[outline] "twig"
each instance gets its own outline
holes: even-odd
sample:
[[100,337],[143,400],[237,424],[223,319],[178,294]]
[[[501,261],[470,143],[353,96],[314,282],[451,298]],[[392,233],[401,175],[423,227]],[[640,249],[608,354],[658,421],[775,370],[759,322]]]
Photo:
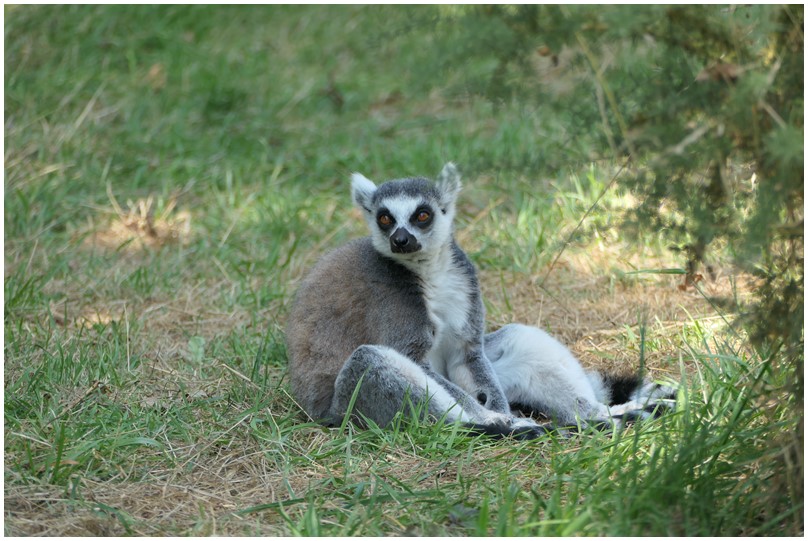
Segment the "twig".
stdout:
[[220,365],[241,379],[245,381],[253,387],[260,390],[262,388],[256,384],[245,375],[233,368],[229,366],[223,362],[220,362]]
[[703,125],[696,129],[676,145],[667,150],[664,154],[672,154],[681,155],[685,152],[686,147],[698,141],[709,129],[707,125]]
[[103,392],[107,389],[106,384],[97,380],[92,382],[90,387],[83,395],[67,406],[62,409],[61,412],[56,415],[50,420],[46,426],[50,425],[58,419],[64,416],[74,409],[82,402],[88,398],[94,391],[99,390]]
[[787,125],[780,115],[771,107],[768,103],[761,99],[758,104],[763,110],[767,112],[772,119],[777,123],[780,128],[786,127]]
[[[556,256],[539,285],[539,288],[544,289],[544,284],[559,259],[566,249],[584,221],[598,204],[607,191],[611,188],[617,178],[627,166],[631,159],[630,155],[627,160],[613,176],[608,184],[604,188],[570,234],[559,252]],[[560,303],[556,298],[555,300]]]
[[112,205],[119,217],[123,220],[125,216],[123,210],[118,203],[112,191],[111,184],[108,180],[106,186],[106,191]]
[[597,83],[601,86],[612,109],[623,136],[626,147],[630,156],[636,155],[630,138],[628,127],[618,107],[614,94],[596,67],[595,57],[582,34],[576,32],[575,36],[585,55],[594,73]]
[[212,446],[218,442],[220,438],[226,435],[232,431],[252,416],[252,412],[243,417],[232,426],[223,432],[217,435],[197,452],[195,453],[182,464],[179,469],[181,470],[185,468],[188,464]]
[[48,447],[52,447],[52,445],[51,444],[47,442],[33,437],[28,435],[11,431],[13,432],[10,432],[11,435],[32,441]]

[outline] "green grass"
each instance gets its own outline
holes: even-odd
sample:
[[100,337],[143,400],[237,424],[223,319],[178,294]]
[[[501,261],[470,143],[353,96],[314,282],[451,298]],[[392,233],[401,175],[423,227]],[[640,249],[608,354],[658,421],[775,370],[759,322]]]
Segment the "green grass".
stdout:
[[[4,344],[5,530],[10,535],[767,535],[801,532],[802,497],[789,475],[791,418],[758,395],[783,383],[697,293],[678,293],[681,276],[656,271],[682,266],[667,255],[661,235],[630,245],[616,230],[618,212],[630,205],[630,195],[609,184],[622,165],[608,156],[596,126],[582,126],[579,115],[593,103],[527,105],[516,100],[491,101],[478,96],[490,83],[498,61],[485,43],[503,32],[492,21],[478,44],[460,24],[429,7],[22,7],[6,7]],[[364,224],[349,204],[348,174],[355,169],[374,179],[436,173],[447,159],[459,163],[466,177],[457,226],[459,238],[481,270],[491,321],[537,321],[561,335],[587,363],[636,367],[642,357],[653,374],[685,382],[677,413],[620,434],[594,434],[536,442],[494,442],[469,437],[457,428],[402,419],[389,430],[327,429],[308,423],[288,392],[283,327],[294,289],[306,269],[323,251],[364,233]],[[770,443],[782,438],[781,453]]]

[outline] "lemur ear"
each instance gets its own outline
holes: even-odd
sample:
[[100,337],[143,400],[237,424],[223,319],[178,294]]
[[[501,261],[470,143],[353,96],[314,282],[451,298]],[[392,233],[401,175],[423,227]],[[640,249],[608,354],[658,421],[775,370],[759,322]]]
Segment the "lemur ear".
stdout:
[[359,207],[367,212],[370,212],[370,203],[377,188],[375,184],[360,173],[354,173],[351,175],[352,187],[352,197],[355,204]]
[[452,162],[448,162],[443,167],[436,181],[436,186],[441,196],[441,201],[443,205],[448,206],[454,203],[460,191],[462,185],[460,179],[460,174],[456,167]]

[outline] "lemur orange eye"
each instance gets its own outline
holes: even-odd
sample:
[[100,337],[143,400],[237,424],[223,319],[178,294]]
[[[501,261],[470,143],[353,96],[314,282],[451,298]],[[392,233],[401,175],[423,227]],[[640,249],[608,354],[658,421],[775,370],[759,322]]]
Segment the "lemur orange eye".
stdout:
[[393,221],[392,217],[390,215],[386,214],[381,214],[377,219],[378,223],[383,226],[388,226],[392,225]]
[[429,212],[425,211],[421,211],[417,214],[416,218],[416,222],[422,223],[427,222],[430,218],[431,216]]

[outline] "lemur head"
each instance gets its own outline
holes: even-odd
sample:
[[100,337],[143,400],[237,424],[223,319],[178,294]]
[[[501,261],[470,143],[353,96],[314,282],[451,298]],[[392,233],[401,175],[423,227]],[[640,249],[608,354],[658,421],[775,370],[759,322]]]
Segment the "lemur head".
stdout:
[[417,261],[428,257],[446,247],[452,238],[456,199],[461,187],[460,176],[454,164],[446,163],[434,185],[424,178],[408,178],[389,181],[378,186],[359,173],[352,174],[352,194],[355,204],[360,208],[369,226],[374,247],[383,255],[402,261]]

